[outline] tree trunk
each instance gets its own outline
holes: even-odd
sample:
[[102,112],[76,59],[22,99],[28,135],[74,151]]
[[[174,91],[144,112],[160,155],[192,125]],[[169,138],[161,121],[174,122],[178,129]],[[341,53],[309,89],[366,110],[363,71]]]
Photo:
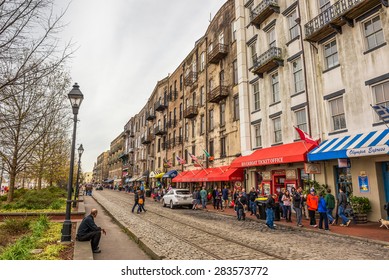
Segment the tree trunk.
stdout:
[[10,176],[10,182],[9,189],[7,197],[7,203],[9,203],[13,201],[14,195],[14,191],[16,176],[16,172],[13,172],[9,174]]

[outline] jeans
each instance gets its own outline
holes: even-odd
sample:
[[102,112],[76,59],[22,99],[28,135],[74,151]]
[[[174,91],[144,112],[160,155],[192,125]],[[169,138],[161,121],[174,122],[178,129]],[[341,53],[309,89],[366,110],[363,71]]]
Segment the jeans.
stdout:
[[207,200],[206,198],[202,198],[201,200],[202,204],[202,208],[205,209],[206,208]]
[[257,210],[257,205],[255,201],[253,202],[254,201],[250,201],[250,210],[252,214],[256,214]]
[[326,212],[319,212],[320,217],[319,220],[319,229],[323,229],[323,220],[324,222],[325,230],[328,230],[329,228],[328,221],[328,217]]
[[244,209],[242,208],[238,208],[237,211],[237,219],[240,220],[242,219],[245,220],[245,216]]
[[270,228],[274,228],[274,212],[272,208],[266,208],[266,223]]
[[329,223],[332,223],[334,220],[333,213],[332,215],[333,209],[331,208],[327,208],[327,215]]
[[338,214],[340,218],[341,216],[342,222],[344,225],[348,223],[347,222],[350,220],[345,216],[344,210],[345,210],[343,206],[341,205],[339,205]]
[[92,231],[94,232],[90,232],[82,236],[77,235],[77,240],[80,241],[91,241],[92,252],[93,251],[98,250],[98,247],[101,236],[101,231]]
[[297,226],[298,225],[302,225],[302,210],[303,209],[299,208],[294,207],[294,209],[296,213]]
[[131,212],[134,213],[135,208],[138,204],[138,202],[135,202],[134,204]]
[[291,221],[291,206],[288,206],[284,205],[285,212],[284,214],[287,221]]

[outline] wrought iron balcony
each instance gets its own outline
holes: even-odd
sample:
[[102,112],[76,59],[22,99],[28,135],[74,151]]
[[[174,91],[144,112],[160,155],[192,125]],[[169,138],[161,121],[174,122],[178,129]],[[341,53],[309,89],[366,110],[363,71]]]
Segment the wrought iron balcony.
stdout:
[[149,144],[153,141],[151,140],[154,140],[154,136],[152,135],[147,135],[149,136],[145,136],[141,138],[141,143],[145,145]]
[[181,144],[182,144],[183,140],[182,136],[177,136],[179,137],[175,137],[175,143],[176,145]]
[[168,106],[168,103],[164,100],[160,100],[162,101],[157,101],[155,104],[155,111],[157,111],[161,112],[165,110]]
[[192,86],[197,80],[197,72],[191,71],[184,77],[184,82],[185,86]]
[[228,45],[219,43],[209,52],[208,53],[208,63],[217,64],[223,58],[228,54]]
[[165,135],[167,133],[166,128],[162,125],[158,126],[156,126],[154,130],[154,135],[160,135],[158,136]]
[[155,119],[156,117],[155,112],[148,112],[150,113],[146,114],[146,120],[151,121]]
[[191,118],[195,117],[198,113],[198,106],[188,106],[184,111],[183,113],[183,117],[186,118]]
[[263,74],[272,69],[279,66],[283,66],[282,52],[280,48],[275,47],[271,47],[269,50],[262,54],[254,60],[254,64],[251,70],[253,73],[258,75],[262,78]]
[[339,0],[310,21],[305,25],[305,40],[313,42],[317,42],[335,32],[342,34],[342,25],[347,24],[352,27],[354,26],[354,19],[358,17],[371,9],[381,3],[387,7],[388,7],[388,1],[376,0]]
[[250,15],[250,23],[259,28],[260,24],[262,23],[270,16],[275,12],[278,13],[280,12],[280,8],[278,4],[278,0],[264,0],[254,8],[251,10]]
[[218,103],[222,100],[228,97],[229,93],[229,87],[224,85],[220,85],[215,88],[211,90],[212,91],[208,93],[208,101],[212,103]]

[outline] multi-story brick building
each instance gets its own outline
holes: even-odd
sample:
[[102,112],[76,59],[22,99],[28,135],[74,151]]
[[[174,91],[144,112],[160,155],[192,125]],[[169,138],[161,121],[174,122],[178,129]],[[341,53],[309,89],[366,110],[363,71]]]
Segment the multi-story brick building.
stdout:
[[124,138],[125,133],[123,132],[115,138],[111,143],[110,146],[108,164],[108,177],[111,182],[116,185],[122,185],[122,178],[123,168],[124,146]]
[[106,151],[102,153],[97,157],[97,161],[94,167],[93,176],[93,182],[97,183],[101,183],[107,179],[108,179],[109,169],[108,167],[109,151]]

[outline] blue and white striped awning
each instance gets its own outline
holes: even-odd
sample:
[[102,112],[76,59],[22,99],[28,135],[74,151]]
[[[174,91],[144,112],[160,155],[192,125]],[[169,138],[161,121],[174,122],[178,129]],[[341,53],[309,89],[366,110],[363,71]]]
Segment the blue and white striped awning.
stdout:
[[316,161],[333,159],[344,158],[389,154],[389,129],[379,131],[375,131],[331,139],[326,140],[308,154],[308,161]]

